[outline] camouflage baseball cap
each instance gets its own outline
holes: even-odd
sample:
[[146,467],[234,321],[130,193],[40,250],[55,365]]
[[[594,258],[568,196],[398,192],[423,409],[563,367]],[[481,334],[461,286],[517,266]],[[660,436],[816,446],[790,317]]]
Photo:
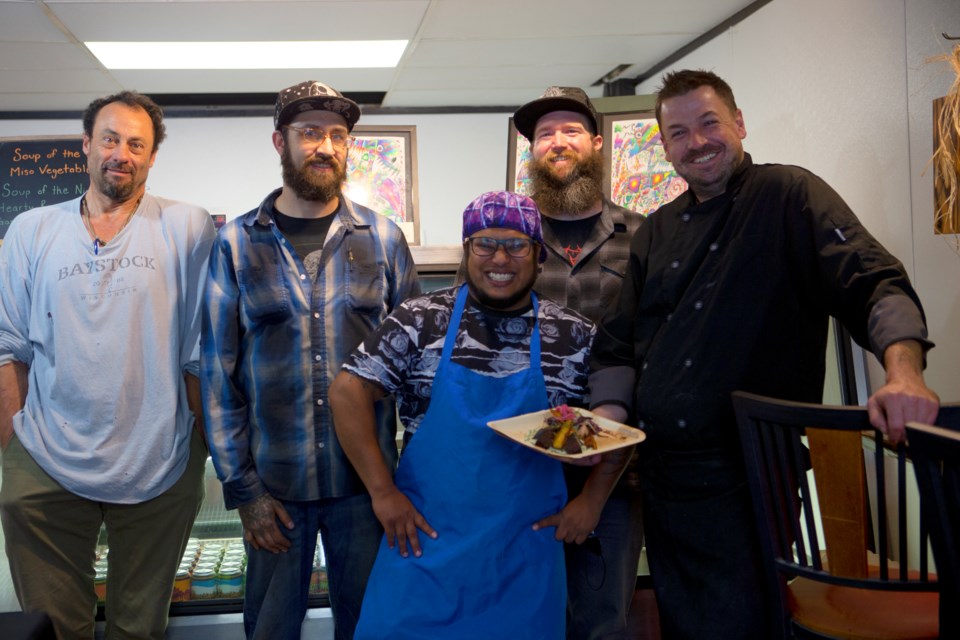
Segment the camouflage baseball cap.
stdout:
[[352,130],[360,116],[360,108],[355,102],[345,97],[337,90],[323,83],[316,81],[306,81],[279,91],[276,102],[274,120],[275,129],[279,130],[284,125],[291,121],[296,114],[307,111],[316,110],[328,111],[339,114],[346,120],[348,130]]
[[591,126],[593,135],[599,133],[599,117],[592,103],[584,90],[576,87],[569,87],[551,86],[538,98],[522,106],[514,113],[513,122],[519,132],[532,143],[537,121],[546,114],[556,111],[570,111],[582,114],[587,118]]

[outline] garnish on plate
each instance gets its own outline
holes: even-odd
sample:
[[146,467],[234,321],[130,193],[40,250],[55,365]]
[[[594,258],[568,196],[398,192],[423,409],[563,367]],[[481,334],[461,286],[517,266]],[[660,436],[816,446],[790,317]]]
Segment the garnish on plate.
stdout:
[[533,436],[534,443],[540,448],[562,452],[568,454],[578,454],[586,450],[597,449],[596,437],[603,432],[591,417],[582,415],[576,410],[564,404],[550,409],[544,421],[543,426]]

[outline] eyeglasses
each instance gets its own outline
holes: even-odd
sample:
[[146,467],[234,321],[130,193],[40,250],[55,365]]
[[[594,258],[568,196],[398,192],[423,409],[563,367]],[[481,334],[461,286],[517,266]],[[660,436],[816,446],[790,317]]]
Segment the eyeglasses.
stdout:
[[531,251],[535,241],[525,238],[517,238],[497,239],[489,237],[480,236],[468,238],[467,240],[474,255],[481,257],[489,257],[494,255],[501,246],[510,257],[521,258],[528,256]]
[[347,147],[353,139],[353,136],[339,131],[329,133],[320,128],[308,126],[302,126],[284,125],[283,129],[295,131],[300,138],[301,142],[306,146],[317,147],[323,144],[328,137],[334,149],[343,149]]

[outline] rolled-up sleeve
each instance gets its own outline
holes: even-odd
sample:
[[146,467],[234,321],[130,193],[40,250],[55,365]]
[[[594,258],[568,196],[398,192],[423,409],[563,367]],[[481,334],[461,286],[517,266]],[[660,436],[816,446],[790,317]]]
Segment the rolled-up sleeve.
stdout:
[[7,232],[0,248],[0,366],[14,361],[21,362],[29,366],[32,362],[32,351],[28,335],[31,307],[31,287],[28,277],[30,271],[28,258],[20,237],[18,220],[14,219]]

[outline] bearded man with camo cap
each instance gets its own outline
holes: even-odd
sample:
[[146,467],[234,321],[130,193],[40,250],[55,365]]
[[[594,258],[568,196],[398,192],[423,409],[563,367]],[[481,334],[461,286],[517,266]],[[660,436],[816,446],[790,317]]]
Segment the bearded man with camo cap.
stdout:
[[[322,535],[337,640],[352,639],[366,583],[383,532],[372,510],[369,497],[336,438],[327,389],[346,357],[406,297],[420,293],[416,270],[402,231],[385,217],[345,198],[342,192],[352,129],[361,114],[357,104],[326,84],[309,80],[281,91],[275,105],[273,144],[281,160],[283,184],[256,208],[225,225],[214,244],[205,296],[201,358],[201,382],[211,455],[223,488],[226,508],[239,510],[248,555],[243,624],[248,638],[298,638],[305,612],[319,529]],[[397,461],[395,414],[391,400],[373,407],[381,457],[390,469]]]

